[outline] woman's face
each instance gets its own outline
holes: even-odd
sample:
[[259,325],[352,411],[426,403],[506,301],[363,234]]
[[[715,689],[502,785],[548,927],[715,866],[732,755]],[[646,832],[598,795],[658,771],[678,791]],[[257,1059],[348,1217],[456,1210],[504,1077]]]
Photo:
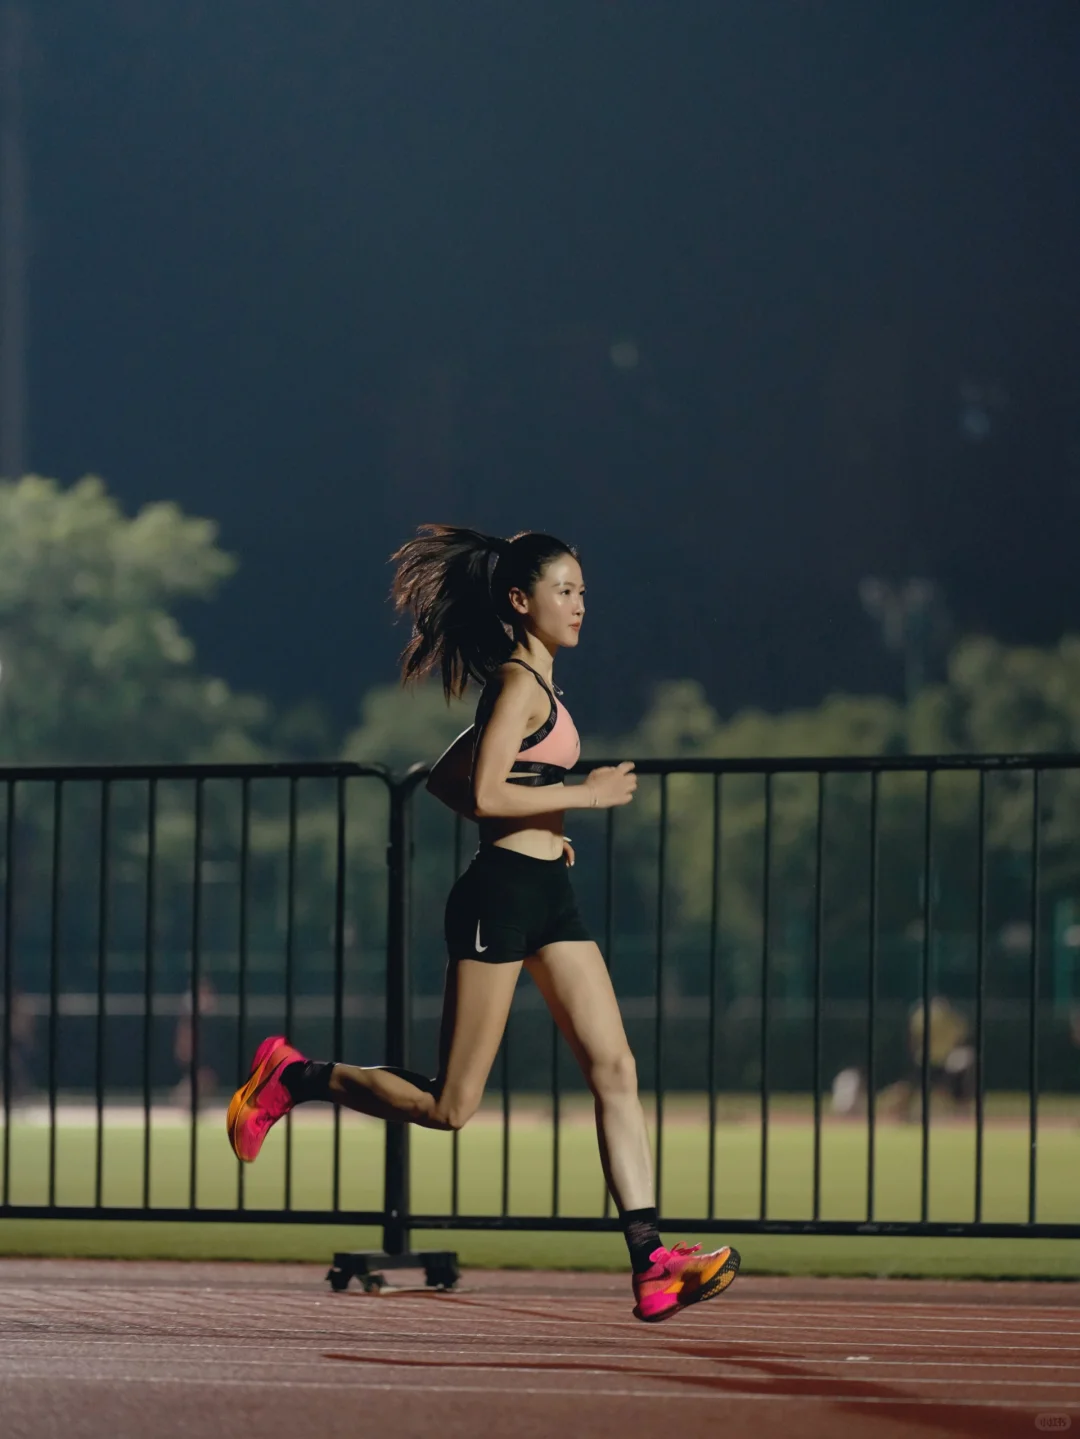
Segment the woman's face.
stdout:
[[536,582],[531,596],[519,590],[511,590],[511,603],[517,612],[528,618],[528,627],[540,640],[557,646],[574,647],[578,644],[585,608],[584,600],[585,588],[581,568],[577,560],[568,554],[549,562]]

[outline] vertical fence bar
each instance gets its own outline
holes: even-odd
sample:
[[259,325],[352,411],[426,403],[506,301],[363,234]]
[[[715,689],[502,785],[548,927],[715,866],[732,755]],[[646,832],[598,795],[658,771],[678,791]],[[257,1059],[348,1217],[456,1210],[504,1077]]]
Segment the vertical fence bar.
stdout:
[[927,1222],[929,1205],[929,1137],[930,1115],[929,1086],[930,1022],[930,963],[933,914],[932,891],[933,834],[933,770],[927,769],[925,779],[924,803],[923,936],[921,967],[922,1039],[921,1070],[921,1150],[920,1217],[923,1223]]
[[189,1168],[189,1208],[193,1210],[197,1207],[197,1185],[199,1081],[199,1027],[201,973],[202,882],[203,856],[204,782],[201,777],[195,779],[194,805],[193,876],[191,933],[190,1052],[190,1145]]
[[[552,1042],[551,1053],[552,1145],[552,1199],[551,1212],[553,1218],[559,1214],[560,1172],[560,1094],[559,1071],[559,1029],[553,1018],[551,1024],[551,1032]],[[605,1217],[610,1199],[605,1187]]]
[[[387,937],[386,1028],[385,1045],[388,1065],[405,1068],[408,1061],[407,1027],[408,1013],[410,907],[408,873],[411,857],[410,791],[405,781],[390,785],[390,826]],[[387,1254],[407,1253],[409,1238],[408,1150],[408,1125],[391,1124],[386,1126],[384,1173],[384,1214],[383,1247]]]
[[821,1177],[822,1079],[823,943],[824,901],[823,876],[824,809],[825,797],[825,772],[818,773],[817,796],[815,871],[814,972],[813,1033],[813,1189],[812,1216],[815,1223],[820,1217]]
[[501,1215],[506,1218],[509,1207],[510,1159],[510,1066],[509,1062],[512,1015],[508,1015],[502,1041],[501,1079],[502,1083],[502,1125],[501,1158],[502,1162],[501,1185]]
[[[460,1147],[459,1142],[460,1134],[458,1130],[453,1130],[451,1136],[451,1215],[456,1218],[459,1214],[460,1194]],[[454,865],[453,878],[455,883],[462,871],[463,845],[463,816],[455,813],[454,822],[453,861]],[[447,979],[449,983],[450,976],[448,972]]]
[[656,968],[655,986],[656,1002],[654,1049],[655,1056],[656,1186],[656,1207],[662,1215],[663,1145],[663,1093],[664,943],[668,804],[668,774],[660,775],[660,802],[657,907]]
[[1028,1177],[1028,1224],[1036,1223],[1037,1199],[1038,1091],[1039,1075],[1038,1018],[1040,941],[1039,933],[1040,915],[1039,888],[1041,814],[1040,771],[1036,768],[1033,772],[1032,814],[1032,871],[1030,907],[1031,949],[1029,984],[1029,1154]]
[[11,1096],[13,1069],[11,1055],[13,1025],[12,1014],[14,995],[14,909],[16,810],[16,780],[8,779],[6,787],[5,843],[5,887],[3,921],[4,963],[4,1032],[3,1099],[4,1128],[3,1137],[3,1175],[2,1200],[4,1208],[10,1204],[10,1176]]
[[869,937],[867,1076],[867,1194],[866,1217],[869,1223],[874,1218],[876,1139],[876,1018],[878,967],[878,823],[879,773],[875,769],[871,774],[870,816]]
[[605,963],[610,972],[613,964],[615,938],[614,927],[614,822],[615,810],[610,808],[606,811],[605,828],[605,880],[604,903]]
[[[250,847],[250,779],[246,776],[241,779],[241,809],[239,863],[238,968],[237,992],[238,996],[237,1027],[238,1082],[243,1082],[246,1074],[246,1053],[248,962],[248,898]],[[238,1161],[237,1166],[238,1185],[237,1206],[242,1211],[245,1206],[245,1165]]]
[[502,1116],[501,1157],[501,1216],[507,1217],[509,1210],[510,1173],[510,1127],[511,1111],[510,1078],[511,1033],[513,1021],[512,1009],[508,1014],[501,1045],[501,1094]]
[[50,987],[48,1086],[49,1122],[48,1167],[48,1203],[51,1209],[56,1203],[57,1098],[57,1071],[59,984],[59,965],[62,853],[63,805],[63,780],[55,780],[54,785],[53,831],[50,908],[51,917],[49,963]]
[[111,784],[109,780],[103,780],[101,789],[99,853],[97,980],[97,1009],[95,1035],[95,1086],[96,1112],[94,1205],[98,1208],[102,1207],[103,1167],[105,1017],[107,990],[107,969],[109,910],[109,857]]
[[760,1167],[760,1217],[763,1221],[767,1216],[769,1093],[770,1084],[769,1063],[769,1019],[770,985],[769,980],[771,885],[771,847],[773,776],[769,773],[764,776],[764,805],[762,922],[760,1043],[760,1112],[761,1134]]
[[142,1208],[150,1208],[151,1157],[152,1055],[153,985],[154,975],[155,937],[156,845],[157,781],[152,777],[148,783],[147,814],[147,851],[144,929],[143,1056],[143,1107],[144,1111]]
[[[285,1033],[291,1041],[294,1033],[295,900],[296,858],[298,818],[298,782],[296,776],[289,776],[288,788],[286,879],[286,915],[284,992],[285,1008]],[[292,1208],[293,1142],[292,1112],[286,1116],[285,1147],[284,1205],[286,1212]],[[335,1046],[335,1059],[340,1052]]]
[[715,1217],[716,1112],[717,1086],[716,1063],[717,1039],[717,965],[720,909],[719,893],[721,880],[722,806],[722,775],[718,772],[713,775],[712,862],[709,943],[708,1098],[708,1171],[707,1214],[710,1219]]
[[[334,1023],[333,1050],[335,1059],[343,1053],[344,963],[346,852],[346,779],[339,775],[336,786],[336,834],[335,857],[336,872],[334,928]],[[332,1206],[335,1212],[340,1209],[341,1159],[341,1106],[335,1105],[333,1111],[333,1151]]]
[[[605,826],[605,880],[604,903],[604,932],[605,936],[604,961],[610,974],[614,960],[614,820],[615,810],[610,808],[606,811]],[[612,1198],[605,1181],[604,1191],[603,1214],[605,1218],[611,1216]],[[555,1027],[554,1041],[557,1049],[559,1035]],[[558,1121],[558,1117],[556,1112],[556,1128]]]
[[984,1150],[984,1043],[985,973],[986,887],[986,773],[981,769],[978,776],[976,937],[976,1009],[975,1030],[976,1128],[974,1222],[981,1223],[982,1215]]

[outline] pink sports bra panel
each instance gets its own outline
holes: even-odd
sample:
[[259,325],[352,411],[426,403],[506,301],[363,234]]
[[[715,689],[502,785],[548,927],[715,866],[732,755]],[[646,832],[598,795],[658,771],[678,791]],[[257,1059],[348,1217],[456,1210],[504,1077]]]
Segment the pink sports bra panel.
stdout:
[[580,738],[570,714],[557,697],[553,697],[556,710],[556,718],[553,727],[545,737],[527,748],[521,750],[516,758],[520,761],[553,764],[568,770],[576,764],[580,756]]

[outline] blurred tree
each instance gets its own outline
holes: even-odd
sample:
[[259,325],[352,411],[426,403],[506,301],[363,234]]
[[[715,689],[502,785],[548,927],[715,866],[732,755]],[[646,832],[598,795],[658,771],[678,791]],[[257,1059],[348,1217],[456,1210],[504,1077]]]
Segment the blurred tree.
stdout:
[[[1080,637],[1066,636],[1055,646],[1045,649],[1006,646],[990,638],[971,638],[958,645],[951,655],[946,683],[925,691],[912,706],[909,724],[913,747],[921,752],[1031,754],[1080,750]],[[1040,812],[1043,884],[1054,893],[1080,878],[1080,771],[1046,771],[1041,780]],[[1032,788],[1030,776],[1007,774],[994,779],[995,803],[989,814],[990,843],[1016,855],[1019,869],[1030,847],[1032,827]]]
[[[649,709],[634,732],[603,748],[606,753],[639,757],[761,758],[896,753],[904,749],[905,711],[891,700],[873,697],[830,696],[816,709],[771,715],[753,709],[721,721],[697,682],[681,681],[659,686]],[[725,982],[736,993],[753,990],[761,948],[765,787],[760,775],[726,774],[721,793],[721,856],[717,881]],[[805,950],[814,908],[817,783],[813,775],[780,775],[773,780],[770,855],[770,917],[774,963],[783,984],[785,972],[794,976]],[[673,775],[668,781],[668,881],[672,937],[698,956],[687,969],[701,968],[713,911],[713,782],[710,776]],[[834,918],[835,941],[840,944],[864,922],[867,837],[865,777],[845,777],[834,782],[828,809],[831,837],[825,853],[831,889],[848,897]],[[641,908],[637,923],[647,929],[655,892],[656,834],[660,818],[660,788],[657,780],[645,779],[634,804],[618,816],[619,865],[627,876],[624,903]],[[686,973],[683,982],[691,991],[700,988],[700,974]]]
[[0,486],[0,761],[13,762],[240,760],[260,757],[256,734],[268,715],[262,699],[235,695],[223,680],[197,674],[193,648],[172,612],[181,600],[210,598],[235,562],[216,546],[214,523],[186,516],[171,502],[149,505],[133,518],[126,517],[98,478],[88,477],[66,490],[52,480],[31,476]]
[[275,720],[272,731],[272,744],[276,751],[292,760],[317,762],[325,759],[337,750],[338,740],[333,722],[325,707],[315,699],[308,699],[292,706]]
[[[723,722],[694,681],[661,685],[637,728],[619,740],[593,743],[591,752],[634,757],[774,758],[919,753],[1042,753],[1080,749],[1080,641],[1068,638],[1050,650],[1016,649],[974,638],[954,649],[945,684],[925,689],[909,707],[876,697],[829,696],[817,709],[770,715],[749,709]],[[917,979],[923,932],[926,777],[918,773],[882,775],[878,783],[878,930],[884,965],[882,982],[899,994],[910,994]],[[805,992],[816,905],[817,779],[813,775],[776,775],[772,783],[770,862],[770,962],[779,988]],[[833,774],[824,788],[823,867],[825,941],[832,980],[854,993],[864,981],[869,937],[870,776]],[[716,886],[726,984],[751,994],[759,982],[764,884],[765,783],[760,775],[726,774],[722,780],[721,854]],[[933,785],[934,853],[931,880],[934,927],[943,965],[970,966],[973,948],[979,782],[974,774],[939,774]],[[709,776],[672,775],[668,781],[668,920],[673,945],[682,942],[702,961],[714,907],[713,782]],[[1030,906],[1033,791],[1030,772],[1003,772],[986,780],[989,923],[992,932],[1022,931]],[[1040,795],[1040,890],[1047,917],[1080,876],[1080,773],[1056,770],[1042,776]],[[646,778],[635,803],[618,816],[617,847],[630,926],[650,934],[654,901],[661,785]]]
[[[815,708],[774,715],[751,709],[722,720],[697,682],[675,681],[660,686],[636,729],[618,738],[586,736],[586,756],[749,759],[1075,748],[1080,722],[1080,643],[1071,640],[1047,652],[1016,650],[974,639],[955,650],[945,685],[925,689],[909,708],[885,697],[832,695]],[[919,983],[923,931],[926,776],[886,773],[878,779],[878,923],[882,993],[910,999]],[[836,994],[858,994],[865,987],[869,932],[871,778],[832,773],[825,784],[822,869],[828,986]],[[816,775],[777,774],[771,783],[770,964],[779,994],[806,994],[816,914],[818,786]],[[721,847],[717,892],[724,984],[733,993],[755,993],[760,980],[764,878],[765,784],[760,774],[726,774],[721,785]],[[714,901],[712,776],[671,775],[667,783],[666,933],[669,942],[668,974],[691,992],[700,990]],[[977,775],[937,774],[933,785],[932,950],[946,970],[970,968],[976,883]],[[617,929],[621,981],[629,992],[648,991],[653,983],[660,782],[644,778],[635,803],[615,815]],[[406,692],[392,685],[370,691],[342,753],[351,761],[382,763],[399,773],[418,761],[430,763],[471,720],[472,699],[447,707],[436,684]],[[988,779],[986,794],[990,928],[997,933],[1022,924],[1030,906],[1031,774],[1002,773]],[[439,916],[457,857],[466,859],[476,836],[468,825],[456,847],[450,817],[422,794],[417,798],[414,888],[426,983],[437,967]],[[1076,780],[1068,773],[1043,776],[1042,789],[1042,890],[1050,902],[1071,882],[1080,845]],[[385,809],[369,800],[349,807],[349,851],[379,889],[385,842]],[[601,873],[588,865],[576,876],[590,911],[602,914]],[[574,828],[587,840],[590,818],[574,815]],[[333,826],[328,819],[325,840],[331,858]]]
[[634,731],[617,742],[616,748],[638,757],[681,757],[752,758],[830,755],[862,755],[903,752],[906,723],[903,708],[892,700],[875,697],[829,696],[818,708],[789,711],[775,716],[755,709],[743,711],[724,723],[706,699],[702,686],[694,681],[675,681],[658,686],[649,710]]
[[[32,476],[0,484],[0,763],[241,761],[266,757],[260,737],[269,716],[262,699],[235,695],[223,680],[198,674],[192,645],[176,619],[175,609],[183,600],[210,598],[235,563],[216,546],[214,524],[186,516],[172,503],[155,504],[127,517],[99,479],[89,477],[66,489],[50,479]],[[101,790],[95,783],[70,783],[60,792],[28,782],[6,793],[16,817],[14,853],[28,983],[45,959],[52,863],[54,801],[63,800],[62,874],[67,978],[92,961]],[[162,783],[157,792],[157,922],[162,974],[183,969],[190,932],[194,786],[189,782]],[[140,873],[147,846],[145,786],[129,782],[112,787],[110,844],[116,874]],[[211,784],[205,788],[202,880],[217,889],[222,860],[233,862],[239,797]],[[126,910],[140,881],[125,882],[113,897],[118,914]]]
[[400,772],[418,762],[431,764],[462,730],[472,723],[477,695],[472,690],[466,699],[447,703],[438,684],[429,681],[404,688],[394,684],[374,687],[362,698],[359,725],[347,734],[341,758],[358,763],[378,763]]
[[926,689],[912,706],[909,726],[913,749],[922,752],[1029,753],[1077,750],[1080,745],[1080,637],[1065,637],[1053,648],[1009,647],[989,638],[971,638],[959,643],[950,656],[946,683]]

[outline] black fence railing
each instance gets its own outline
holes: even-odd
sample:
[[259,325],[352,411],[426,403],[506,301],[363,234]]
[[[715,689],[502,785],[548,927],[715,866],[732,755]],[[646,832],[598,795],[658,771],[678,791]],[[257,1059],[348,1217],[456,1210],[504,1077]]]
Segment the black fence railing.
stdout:
[[[633,806],[573,816],[577,892],[614,978],[652,1127],[659,1206],[668,1230],[1080,1237],[1075,1151],[1080,1094],[1080,762],[1069,755],[809,760],[643,760]],[[395,780],[379,765],[280,764],[0,769],[3,978],[0,1217],[90,1217],[380,1224],[387,1255],[406,1256],[411,1229],[612,1230],[619,1224],[601,1182],[588,1093],[534,989],[520,985],[484,1107],[464,1132],[449,1136],[346,1121],[317,1105],[298,1112],[250,1171],[234,1163],[223,1130],[223,1104],[264,1033],[287,1032],[307,1053],[434,1070],[442,973],[441,903],[469,857],[468,828],[425,795],[421,768]]]

